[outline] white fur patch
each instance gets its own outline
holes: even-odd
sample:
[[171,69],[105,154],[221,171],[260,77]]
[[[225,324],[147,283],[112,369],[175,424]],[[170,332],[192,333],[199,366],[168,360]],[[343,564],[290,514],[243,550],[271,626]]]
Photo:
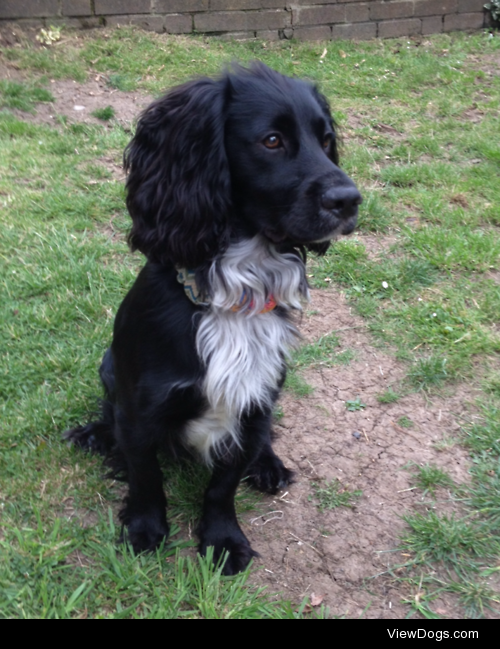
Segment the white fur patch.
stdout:
[[218,455],[222,455],[227,443],[228,439],[237,439],[238,435],[238,423],[236,419],[230,418],[223,407],[221,406],[214,408],[210,408],[199,418],[191,421],[187,424],[186,431],[186,441],[187,445],[195,448],[209,466],[212,462],[212,449]]
[[[210,307],[200,321],[196,341],[198,353],[206,368],[203,390],[209,405],[203,416],[188,423],[187,442],[198,449],[209,464],[212,450],[219,453],[224,444],[224,439],[230,436],[235,444],[239,445],[239,422],[242,414],[252,406],[268,407],[272,405],[272,391],[276,389],[291,347],[296,346],[299,336],[298,331],[290,321],[273,311],[261,313],[271,295],[277,305],[286,309],[301,309],[301,302],[309,298],[303,262],[294,254],[279,254],[273,245],[259,236],[230,246],[224,256],[213,264],[209,274]],[[244,294],[247,300],[240,310],[232,310],[241,300]]]

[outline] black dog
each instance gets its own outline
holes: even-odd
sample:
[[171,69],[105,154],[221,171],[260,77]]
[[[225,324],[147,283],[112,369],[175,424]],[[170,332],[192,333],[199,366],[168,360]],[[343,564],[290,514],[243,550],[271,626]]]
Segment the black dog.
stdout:
[[217,79],[202,78],[176,88],[150,106],[140,117],[135,136],[124,154],[127,172],[127,204],[133,223],[128,242],[146,255],[148,261],[117,313],[112,346],[105,355],[100,371],[107,395],[101,420],[68,432],[67,437],[81,447],[122,458],[130,490],[120,517],[135,551],[154,550],[169,533],[158,450],[195,449],[214,470],[205,495],[199,532],[201,554],[213,545],[215,561],[227,550],[226,575],[243,570],[255,554],[237,522],[233,496],[243,476],[259,490],[273,493],[289,484],[292,476],[271,448],[271,413],[285,377],[285,358],[299,336],[290,316],[309,297],[304,264],[307,249],[324,253],[333,237],[353,231],[361,197],[353,182],[339,169],[335,129],[326,99],[309,83],[283,76],[256,62],[249,69],[238,67]]

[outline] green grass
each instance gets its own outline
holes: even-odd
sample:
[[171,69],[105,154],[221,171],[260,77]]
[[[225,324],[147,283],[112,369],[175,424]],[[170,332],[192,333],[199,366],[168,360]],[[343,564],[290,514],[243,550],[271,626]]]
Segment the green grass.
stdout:
[[314,491],[314,497],[317,502],[317,506],[321,512],[339,507],[347,507],[352,508],[355,504],[356,500],[361,497],[363,491],[359,490],[351,491],[338,480],[333,480],[326,483],[312,483],[312,487]]
[[401,394],[395,391],[391,388],[389,388],[383,393],[377,395],[377,399],[379,403],[384,404],[389,404],[397,402],[401,398]]
[[109,106],[97,109],[91,113],[93,116],[103,121],[108,121],[112,119],[115,115],[115,111],[113,107]]
[[33,112],[36,103],[43,102],[53,102],[54,98],[50,92],[45,88],[37,84],[19,83],[7,80],[0,80],[0,108],[18,109],[27,112]]
[[[190,544],[174,540],[178,530],[172,528],[174,539],[151,555],[134,555],[127,546],[117,547],[112,512],[106,521],[103,515],[92,529],[83,529],[75,522],[71,526],[57,518],[52,527],[48,529],[39,516],[37,526],[6,530],[7,536],[0,544],[4,560],[0,569],[0,618],[72,618],[223,619],[295,619],[303,616],[287,603],[272,601],[262,588],[248,588],[249,570],[233,578],[222,577],[222,565],[214,566],[210,550],[203,559],[198,555],[194,560],[182,555]],[[324,608],[319,615],[327,614]]]
[[436,466],[427,464],[426,465],[419,467],[415,478],[415,481],[418,487],[423,490],[424,497],[428,493],[434,495],[436,488],[441,487],[449,488],[453,487],[453,482],[446,472]]
[[[414,484],[436,509],[405,512],[407,529],[400,546],[410,557],[402,577],[417,593],[408,605],[426,617],[436,617],[434,601],[443,591],[459,600],[464,616],[480,616],[499,603],[487,580],[498,570],[500,513],[500,400],[498,315],[500,311],[500,186],[498,182],[500,78],[488,70],[500,52],[499,36],[441,35],[418,41],[331,42],[323,59],[324,43],[243,43],[148,34],[132,29],[103,30],[64,35],[64,46],[2,48],[0,57],[15,64],[23,73],[24,82],[0,80],[0,343],[3,352],[0,367],[0,616],[8,617],[297,617],[292,607],[247,586],[248,572],[228,581],[207,561],[185,556],[190,546],[181,530],[158,555],[136,557],[115,542],[120,532],[112,526],[122,494],[115,484],[103,480],[100,459],[80,455],[60,442],[63,430],[87,418],[99,395],[96,369],[110,339],[114,315],[143,261],[128,252],[123,238],[130,223],[125,211],[123,187],[106,167],[108,159],[119,161],[130,137],[105,107],[98,117],[108,122],[92,126],[55,119],[56,129],[14,118],[13,109],[32,112],[39,101],[52,102],[47,79],[85,80],[98,73],[117,91],[141,91],[155,95],[195,74],[215,74],[230,61],[260,59],[281,72],[315,79],[331,102],[342,137],[342,167],[355,178],[364,195],[359,222],[361,235],[373,232],[381,242],[390,233],[391,245],[373,255],[360,237],[339,242],[311,266],[311,283],[317,287],[340,286],[354,309],[363,316],[375,342],[407,364],[407,378],[378,396],[380,404],[395,403],[410,391],[422,391],[429,400],[464,380],[480,399],[458,439],[470,455],[472,469],[469,483],[457,487],[432,464],[419,468]],[[312,391],[302,373],[351,362],[355,352],[342,348],[333,323],[330,334],[296,352],[285,387],[305,399]],[[195,524],[206,474],[195,467],[166,467],[172,519],[180,530]],[[356,495],[335,482],[317,486],[316,498],[321,508],[353,504]],[[260,505],[243,485],[236,501],[239,513]],[[446,512],[434,498],[438,486],[450,489]],[[353,395],[353,409],[363,409],[362,399]]]

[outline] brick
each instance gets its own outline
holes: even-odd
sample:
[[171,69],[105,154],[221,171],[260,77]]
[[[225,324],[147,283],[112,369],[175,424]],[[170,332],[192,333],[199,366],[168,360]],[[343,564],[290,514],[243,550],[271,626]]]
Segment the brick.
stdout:
[[408,19],[388,21],[379,23],[379,30],[378,35],[382,38],[393,38],[403,36],[408,36],[421,33],[422,24],[420,19],[414,19]]
[[116,15],[114,14],[129,15],[151,13],[151,0],[95,0],[95,13],[98,15]]
[[191,15],[187,14],[171,14],[166,16],[165,17],[165,28],[167,33],[177,34],[184,33],[191,33],[193,30],[193,19]]
[[484,0],[458,0],[458,12],[463,13],[482,12],[483,8],[486,3]]
[[345,22],[345,5],[338,5],[331,4],[323,6],[299,8],[293,9],[293,25],[325,25],[331,23],[341,23]]
[[219,35],[218,38],[225,41],[235,41],[246,42],[250,41],[255,40],[255,32],[251,31],[246,32],[229,32]]
[[107,27],[113,27],[127,25],[136,25],[147,31],[154,31],[158,33],[164,33],[164,19],[160,16],[154,16],[143,14],[132,15],[128,14],[117,15],[106,16],[105,23]]
[[62,5],[62,16],[88,16],[92,15],[92,12],[90,0],[63,0]]
[[345,22],[348,23],[361,22],[365,22],[369,20],[369,5],[366,3],[358,3],[354,4],[345,6]]
[[94,16],[83,16],[71,18],[73,17],[50,18],[48,22],[50,26],[71,28],[72,29],[90,29],[102,27],[102,19]]
[[268,10],[270,11],[228,12],[218,12],[202,14],[196,14],[194,25],[196,31],[203,32],[224,32],[251,31],[283,28],[289,25],[291,21],[290,15],[288,12],[280,10]]
[[422,34],[425,35],[441,33],[443,30],[443,16],[434,16],[432,17],[426,17],[422,19]]
[[427,16],[443,15],[445,14],[457,12],[458,0],[416,0],[414,6],[414,17]]
[[19,0],[0,0],[0,18],[8,19],[21,18],[29,18],[51,16],[55,16],[59,14],[58,0],[26,0],[22,2]]
[[207,11],[209,8],[209,0],[154,0],[154,10],[158,13],[181,13],[199,11]]
[[370,5],[370,18],[373,20],[387,20],[401,18],[413,17],[414,2],[406,0],[399,2],[372,2]]
[[484,24],[484,13],[465,13],[463,14],[454,14],[445,16],[444,25],[444,32],[452,31],[469,30],[481,29]]
[[282,39],[282,35],[280,34],[280,30],[265,30],[261,31],[257,31],[256,35],[258,39],[265,41],[277,41]]
[[210,4],[209,6],[211,11],[245,10],[248,9],[261,9],[261,0],[210,0]]
[[334,25],[332,28],[332,38],[335,40],[370,40],[377,37],[377,25],[373,21],[368,23],[359,23]]
[[294,38],[303,41],[318,41],[331,40],[332,32],[331,27],[323,25],[318,26],[308,27],[302,27],[294,28]]
[[261,0],[260,4],[262,8],[279,8],[284,9],[288,6],[286,0]]
[[45,20],[42,18],[36,19],[17,19],[14,21],[7,19],[0,19],[0,25],[2,28],[6,28],[12,31],[16,28],[27,29],[38,29],[41,27],[45,26]]

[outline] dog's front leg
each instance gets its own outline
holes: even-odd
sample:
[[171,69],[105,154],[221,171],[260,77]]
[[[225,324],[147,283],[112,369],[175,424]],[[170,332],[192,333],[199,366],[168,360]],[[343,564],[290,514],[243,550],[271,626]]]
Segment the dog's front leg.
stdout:
[[125,454],[127,465],[127,473],[129,485],[129,494],[120,513],[120,518],[123,524],[127,526],[128,539],[136,553],[144,551],[153,551],[169,534],[169,527],[166,517],[166,509],[167,503],[163,488],[163,478],[155,449],[126,449]]
[[205,494],[202,518],[198,530],[200,541],[199,551],[204,556],[209,545],[214,547],[214,563],[227,551],[229,555],[224,566],[223,573],[227,575],[233,575],[245,569],[253,557],[258,555],[252,549],[248,540],[242,531],[237,521],[234,502],[235,493],[241,479],[247,474],[248,468],[258,457],[267,440],[271,414],[257,409],[242,418],[240,439],[242,448],[235,451],[231,458],[224,457],[216,461],[211,479]]

